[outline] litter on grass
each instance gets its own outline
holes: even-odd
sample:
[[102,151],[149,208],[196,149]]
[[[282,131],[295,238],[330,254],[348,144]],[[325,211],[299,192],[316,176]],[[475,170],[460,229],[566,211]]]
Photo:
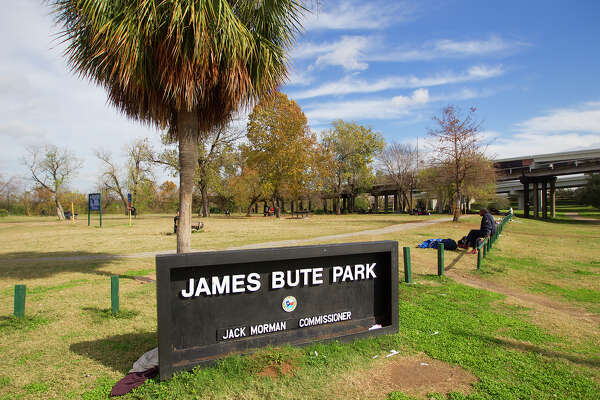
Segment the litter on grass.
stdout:
[[385,356],[386,358],[399,354],[397,351],[392,349],[391,351],[390,349],[390,354],[389,354]]

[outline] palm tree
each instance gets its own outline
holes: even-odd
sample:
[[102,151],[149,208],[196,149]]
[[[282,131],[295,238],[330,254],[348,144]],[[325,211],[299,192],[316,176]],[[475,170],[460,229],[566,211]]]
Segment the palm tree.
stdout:
[[73,71],[105,88],[110,102],[129,117],[169,131],[172,138],[178,140],[180,175],[180,214],[177,242],[177,253],[191,252],[191,203],[199,139],[213,128],[226,125],[239,107],[252,105],[283,82],[287,73],[287,53],[300,27],[300,18],[306,9],[299,0],[48,0],[54,10],[57,23],[63,27],[60,37],[68,45],[65,54]]

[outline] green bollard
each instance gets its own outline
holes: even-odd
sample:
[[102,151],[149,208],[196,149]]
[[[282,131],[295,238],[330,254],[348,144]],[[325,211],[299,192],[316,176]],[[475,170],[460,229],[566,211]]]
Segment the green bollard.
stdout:
[[119,311],[119,277],[120,276],[116,275],[115,276],[111,276],[111,310],[112,314],[117,314]]
[[410,247],[403,247],[404,267],[405,282],[408,283],[412,283],[411,261],[410,252]]
[[23,318],[25,314],[25,309],[26,289],[26,285],[15,285],[14,290],[14,316],[18,318]]
[[444,244],[442,243],[438,243],[437,255],[438,257],[438,276],[443,276],[444,274]]
[[482,261],[482,251],[480,248],[477,253],[477,269],[480,270]]

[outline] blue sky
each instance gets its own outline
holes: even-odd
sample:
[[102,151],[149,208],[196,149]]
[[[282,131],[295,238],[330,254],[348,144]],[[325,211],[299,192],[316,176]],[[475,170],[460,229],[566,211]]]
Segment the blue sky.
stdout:
[[425,139],[427,128],[434,126],[430,118],[448,104],[455,104],[463,108],[476,107],[490,145],[488,153],[503,156],[551,151],[593,145],[600,146],[600,67],[600,2],[535,2],[439,1],[358,2],[337,1],[324,3],[320,11],[308,19],[305,34],[300,39],[292,55],[294,70],[291,82],[282,89],[300,103],[316,130],[326,128],[332,119],[339,117],[368,125],[381,132],[388,141],[414,141],[417,136]]
[[[489,147],[490,156],[506,157],[594,147],[600,147],[600,1],[594,1],[332,1],[324,0],[317,11],[304,20],[305,29],[291,53],[292,69],[289,82],[281,89],[302,106],[314,131],[319,132],[329,127],[332,120],[340,118],[370,126],[390,141],[423,143],[433,115],[438,114],[445,105],[454,104],[463,108],[476,107]],[[57,30],[47,9],[40,0],[1,1],[3,12],[0,16],[0,135],[0,174],[26,176],[21,160],[27,146],[45,143],[67,146],[86,162],[73,185],[82,191],[93,190],[100,166],[93,156],[94,149],[105,148],[122,160],[124,146],[136,138],[149,137],[159,147],[159,132],[129,120],[107,104],[105,91],[71,75],[61,54],[63,48],[54,40]],[[157,180],[168,179],[167,175],[157,169]]]

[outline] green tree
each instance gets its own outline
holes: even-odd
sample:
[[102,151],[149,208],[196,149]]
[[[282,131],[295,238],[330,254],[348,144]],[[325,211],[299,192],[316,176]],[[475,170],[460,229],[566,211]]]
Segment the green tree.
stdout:
[[280,218],[280,211],[279,202],[284,192],[298,193],[307,186],[313,172],[313,156],[316,143],[316,139],[309,129],[306,117],[297,103],[280,92],[276,92],[271,96],[263,98],[250,114],[247,129],[248,145],[246,149],[249,167],[258,172],[261,179],[264,198],[270,198],[276,211],[276,216]]
[[576,193],[577,200],[582,204],[589,205],[600,209],[600,175],[596,174],[590,177],[586,185],[582,188],[577,190]]
[[341,200],[343,185],[347,185],[353,200],[358,192],[368,189],[374,179],[370,168],[375,156],[384,148],[384,141],[381,135],[371,129],[353,122],[349,123],[342,120],[335,120],[332,128],[325,132],[323,139],[323,146],[334,155],[334,168],[331,172],[334,192],[338,198],[336,211],[337,215],[341,213]]
[[180,216],[176,250],[180,253],[191,251],[191,207],[199,139],[216,127],[225,125],[240,106],[253,103],[284,81],[287,71],[287,51],[292,45],[304,9],[300,0],[259,1],[217,0],[207,1],[180,0],[162,1],[155,0],[123,1],[48,0],[55,12],[57,22],[64,27],[61,37],[68,43],[67,56],[74,71],[106,88],[110,102],[130,117],[168,130],[169,134],[178,140],[180,176]]

